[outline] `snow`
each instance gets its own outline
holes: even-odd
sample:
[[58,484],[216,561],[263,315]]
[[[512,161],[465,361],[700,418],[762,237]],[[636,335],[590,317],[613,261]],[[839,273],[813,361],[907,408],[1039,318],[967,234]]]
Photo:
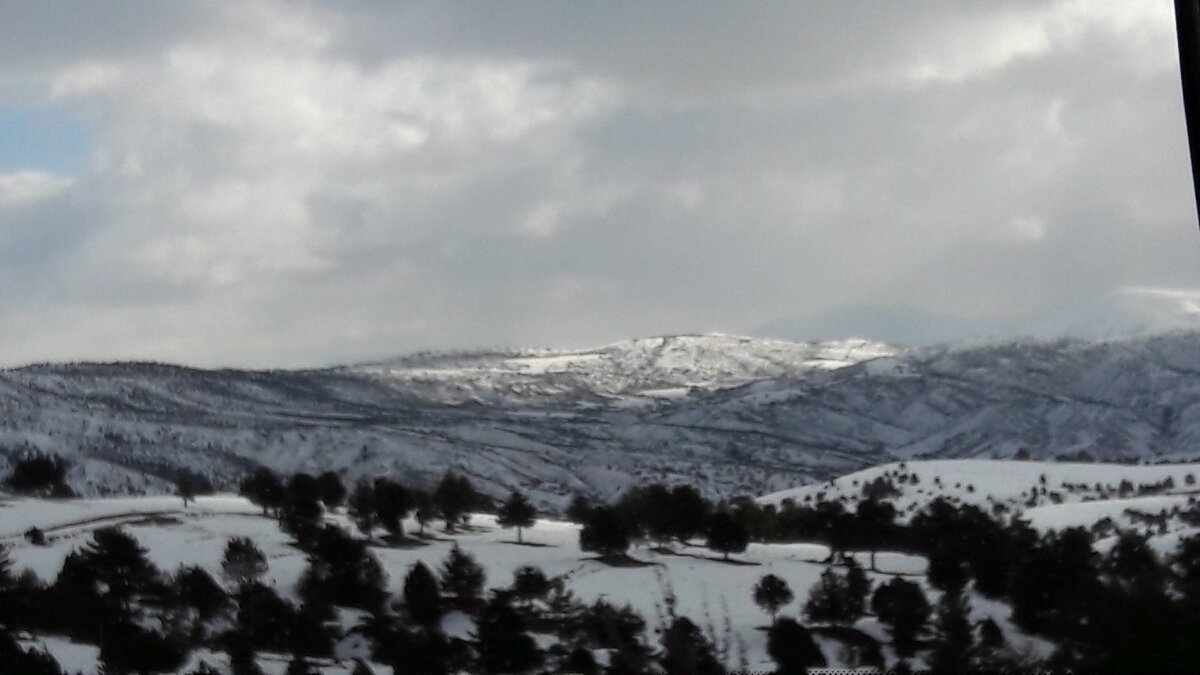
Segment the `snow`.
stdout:
[[[750,545],[746,553],[732,557],[739,564],[723,562],[702,546],[680,547],[676,555],[659,553],[644,547],[631,550],[631,556],[647,564],[643,567],[613,568],[578,550],[578,525],[544,519],[524,532],[528,545],[513,544],[513,532],[496,526],[494,515],[473,515],[470,530],[452,534],[430,530],[436,539],[416,548],[371,547],[387,572],[389,591],[398,594],[409,569],[419,560],[437,571],[456,541],[486,570],[488,587],[508,586],[519,567],[536,564],[549,576],[562,576],[575,596],[588,603],[602,598],[619,606],[629,604],[648,620],[650,640],[656,643],[671,593],[678,597],[678,611],[715,635],[723,635],[726,619],[732,624],[731,646],[739,640],[746,644],[748,666],[754,670],[774,667],[765,651],[765,614],[752,602],[752,588],[764,574],[775,573],[787,581],[798,598],[782,612],[797,614],[809,587],[822,573],[828,548],[812,544]],[[18,535],[7,540],[16,572],[29,567],[46,581],[55,578],[68,552],[87,543],[94,528],[120,522],[148,551],[149,556],[164,572],[195,563],[218,578],[226,539],[233,536],[250,536],[268,557],[267,579],[286,597],[296,598],[295,587],[306,564],[304,554],[290,546],[274,521],[261,516],[256,508],[241,498],[227,495],[203,498],[185,509],[180,500],[158,497],[47,502],[42,500],[9,500],[1,511],[0,522],[5,532],[18,533],[34,522],[53,535],[45,548],[31,545]],[[57,655],[61,653],[85,673],[93,673],[97,651],[84,645],[71,645],[55,638],[39,638]],[[915,573],[924,568],[923,559],[885,551],[879,554],[879,567],[889,572]],[[451,612],[442,621],[448,633],[468,638],[474,627],[467,616]],[[333,514],[329,520],[346,526],[345,515]],[[878,583],[890,575],[872,574]],[[275,661],[263,661],[269,673]],[[222,663],[219,657],[207,660],[214,665]]]

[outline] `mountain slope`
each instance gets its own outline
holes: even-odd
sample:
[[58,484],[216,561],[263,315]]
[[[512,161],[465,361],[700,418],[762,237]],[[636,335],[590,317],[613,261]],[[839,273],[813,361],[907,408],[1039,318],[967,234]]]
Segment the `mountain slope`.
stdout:
[[891,461],[915,458],[1011,457],[1023,451],[1032,458],[1090,457],[1121,461],[1196,457],[1200,438],[1200,335],[1184,334],[1115,342],[1021,342],[961,348],[902,350],[867,342],[804,344],[714,336],[684,336],[638,340],[589,351],[524,351],[415,356],[379,363],[309,371],[209,371],[154,364],[75,364],[35,366],[0,372],[0,453],[12,457],[31,446],[73,457],[72,484],[87,494],[160,492],[181,469],[201,472],[225,488],[258,463],[286,472],[339,470],[349,478],[390,473],[412,483],[430,483],[449,467],[463,472],[495,496],[515,487],[525,490],[543,507],[560,508],[574,492],[607,498],[630,484],[652,480],[696,483],[710,495],[759,494],[820,480]]

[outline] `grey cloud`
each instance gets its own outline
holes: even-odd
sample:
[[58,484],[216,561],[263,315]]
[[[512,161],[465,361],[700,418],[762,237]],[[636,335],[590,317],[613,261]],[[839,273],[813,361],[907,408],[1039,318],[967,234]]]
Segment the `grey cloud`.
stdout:
[[[1195,287],[1196,240],[1169,32],[1137,2],[1109,4],[1085,21],[1076,1],[1051,2],[490,4],[326,3],[153,4],[139,30],[129,15],[100,18],[64,51],[30,44],[3,57],[44,69],[46,84],[79,61],[117,59],[124,81],[56,99],[54,104],[84,110],[96,128],[94,158],[63,198],[0,217],[0,226],[22,234],[20,250],[0,260],[0,276],[38,279],[27,298],[0,305],[0,326],[13,327],[9,359],[138,356],[205,364],[302,365],[381,356],[411,349],[504,345],[586,345],[646,334],[706,330],[741,332],[784,317],[860,305],[914,306],[935,316],[1012,317],[1126,285]],[[53,11],[26,13],[16,4],[0,8],[50,45],[57,29]],[[45,342],[27,325],[31,311],[61,332],[72,310],[87,324]],[[1047,31],[1045,41],[1013,45],[1029,36],[987,33],[999,25]],[[945,68],[924,80],[908,72],[941,59]],[[975,64],[974,42],[999,54]]]

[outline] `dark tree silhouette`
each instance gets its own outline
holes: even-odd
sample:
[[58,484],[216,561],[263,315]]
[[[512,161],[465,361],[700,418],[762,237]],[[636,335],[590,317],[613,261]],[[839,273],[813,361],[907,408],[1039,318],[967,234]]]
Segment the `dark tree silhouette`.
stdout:
[[222,562],[222,576],[236,589],[240,589],[250,584],[258,582],[268,570],[268,566],[265,555],[249,537],[234,537],[227,542]]
[[582,524],[586,522],[593,506],[590,501],[582,495],[576,494],[572,499],[566,510],[565,514],[568,520],[577,523]]
[[818,648],[809,630],[790,618],[784,618],[775,622],[770,628],[768,634],[767,649],[768,653],[778,666],[777,675],[804,675],[811,668],[825,667],[828,663]]
[[583,527],[580,532],[580,549],[587,552],[597,552],[603,557],[614,557],[624,555],[630,544],[630,527],[620,513],[611,507],[600,506],[591,510]]
[[709,504],[694,487],[687,485],[678,485],[673,488],[671,494],[671,520],[674,530],[673,535],[682,544],[686,544],[691,539],[706,531],[708,526]]
[[404,486],[387,479],[376,479],[374,487],[374,497],[375,513],[379,523],[388,531],[389,535],[393,541],[399,540],[404,535],[403,521],[412,509],[412,499],[410,493]]
[[891,626],[892,636],[892,645],[899,657],[912,657],[918,645],[917,637],[924,629],[931,613],[931,608],[924,593],[918,585],[900,578],[895,578],[887,583],[879,586],[872,598],[871,607],[882,623]]
[[501,507],[498,514],[498,524],[504,528],[517,528],[518,542],[523,543],[523,529],[534,525],[536,521],[536,510],[527,498],[523,495],[514,491]]
[[242,481],[239,490],[240,494],[263,509],[264,514],[271,513],[278,514],[284,500],[284,488],[276,474],[266,467],[259,467],[249,477]]
[[21,494],[34,494],[42,496],[65,497],[73,496],[73,492],[66,486],[65,479],[69,464],[60,457],[33,451],[17,462],[6,482],[10,489]]
[[514,580],[512,586],[512,591],[515,596],[525,602],[527,607],[535,600],[544,599],[550,592],[552,584],[541,569],[533,566],[524,566],[514,571]]
[[895,509],[890,503],[874,499],[869,499],[859,504],[855,515],[855,525],[859,540],[867,545],[870,551],[870,569],[876,571],[876,555],[878,548],[878,542],[887,535],[894,523],[896,515]]
[[852,590],[846,576],[839,574],[831,567],[827,567],[816,584],[810,590],[808,600],[803,609],[803,613],[807,620],[811,622],[837,624],[850,624],[862,616],[864,608],[862,601]]
[[440,585],[443,592],[452,598],[457,607],[464,609],[469,609],[477,604],[480,598],[485,580],[484,570],[471,556],[455,543],[443,565],[441,571]]
[[405,609],[409,616],[415,623],[425,626],[436,626],[443,613],[441,597],[438,582],[429,568],[422,563],[418,562],[412,568],[404,580],[403,593]]
[[709,520],[707,545],[711,549],[723,554],[724,559],[728,559],[730,553],[740,553],[746,550],[749,542],[749,536],[744,526],[729,511],[721,511],[714,514]]
[[320,500],[328,510],[336,509],[345,503],[347,496],[347,491],[341,478],[336,472],[326,471],[319,475],[316,480]]
[[176,574],[174,587],[180,601],[183,605],[194,609],[202,620],[211,620],[225,611],[231,604],[228,595],[206,570],[198,566],[182,567]]
[[968,618],[968,609],[962,590],[944,592],[938,604],[936,616],[936,637],[930,659],[930,664],[936,673],[951,673],[968,672],[971,668],[970,660],[973,647],[973,631]]
[[542,662],[542,655],[532,637],[527,634],[524,619],[512,608],[507,593],[497,593],[489,601],[483,611],[477,626],[477,637],[480,671],[487,673],[516,673],[527,672]]
[[378,522],[376,514],[374,486],[365,479],[359,481],[356,485],[348,500],[348,514],[358,528],[366,538],[370,539]]
[[697,626],[686,617],[676,617],[664,633],[662,639],[663,651],[659,661],[665,675],[724,675],[726,671],[715,657],[712,646]]
[[754,601],[759,607],[769,614],[773,625],[776,620],[777,614],[780,608],[792,601],[794,596],[788,584],[781,578],[772,574],[768,574],[762,577],[754,589]]
[[445,523],[445,530],[453,531],[461,518],[478,503],[478,497],[468,479],[448,470],[438,485],[433,495],[433,500]]

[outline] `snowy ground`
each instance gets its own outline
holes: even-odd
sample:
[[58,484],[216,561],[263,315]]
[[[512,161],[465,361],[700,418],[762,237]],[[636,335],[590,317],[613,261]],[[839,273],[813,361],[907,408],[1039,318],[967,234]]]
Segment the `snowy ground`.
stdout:
[[[417,548],[374,548],[387,573],[390,590],[397,593],[409,568],[419,560],[436,569],[456,541],[479,560],[487,572],[489,588],[511,584],[513,571],[524,565],[536,565],[549,575],[562,575],[578,598],[588,602],[601,598],[618,605],[631,604],[647,621],[652,632],[660,627],[668,592],[678,596],[678,611],[724,640],[726,621],[732,629],[727,660],[728,666],[770,670],[773,666],[765,651],[765,614],[752,603],[751,589],[764,574],[773,573],[786,579],[798,597],[783,613],[797,614],[810,585],[819,578],[828,549],[813,544],[751,545],[745,553],[734,557],[738,564],[722,562],[703,547],[688,547],[673,555],[657,553],[645,547],[632,549],[632,556],[649,564],[645,567],[613,568],[578,550],[578,525],[544,520],[525,532],[526,545],[515,545],[515,532],[498,528],[492,515],[476,515],[471,519],[472,531],[449,535],[437,531],[437,539]],[[185,564],[199,564],[220,579],[220,562],[227,538],[250,535],[269,557],[268,581],[294,599],[294,587],[306,565],[304,555],[287,543],[289,538],[251,504],[236,496],[205,497],[184,509],[180,500],[162,497],[71,501],[11,500],[0,507],[0,536],[10,548],[15,570],[30,568],[46,581],[55,578],[68,552],[88,542],[92,529],[120,523],[146,547],[160,569],[172,571]],[[73,672],[94,673],[97,651],[93,646],[72,644],[60,638],[42,636],[30,643],[41,643]],[[897,553],[880,553],[877,566],[884,572],[918,576],[926,566],[922,559]],[[19,535],[33,524],[47,531],[49,542],[44,548],[30,545]],[[470,630],[461,617],[450,617],[448,628],[464,635]],[[826,640],[831,664],[843,663],[836,642]],[[284,669],[286,660],[263,661],[267,671]],[[199,654],[214,666],[224,664],[224,657]],[[348,663],[326,668],[327,673],[347,672]],[[870,633],[882,630],[868,619],[862,627]],[[876,581],[885,581],[890,574],[874,574]],[[345,524],[344,517],[336,513],[331,518]]]
[[[684,547],[671,554],[636,546],[630,553],[646,566],[613,568],[578,550],[578,525],[545,519],[525,532],[526,545],[515,544],[515,532],[497,527],[493,515],[473,515],[470,530],[454,534],[431,530],[434,538],[415,548],[373,547],[388,574],[389,590],[397,593],[409,568],[419,560],[436,569],[457,541],[486,568],[489,588],[510,585],[514,570],[526,564],[540,567],[547,575],[564,577],[570,589],[586,603],[602,598],[619,605],[629,604],[648,621],[651,642],[663,622],[668,594],[678,596],[678,610],[724,643],[727,667],[769,670],[774,666],[766,653],[765,614],[752,602],[752,587],[767,572],[785,578],[797,597],[782,613],[796,616],[823,569],[828,549],[818,544],[753,544],[733,562],[723,562],[701,546]],[[881,476],[917,475],[919,482],[896,483],[902,492],[895,500],[902,509],[917,508],[939,494],[982,505],[1005,504],[1040,529],[1089,526],[1107,518],[1120,528],[1140,528],[1152,534],[1154,547],[1163,553],[1174,548],[1180,538],[1196,531],[1169,517],[1165,527],[1146,525],[1136,514],[1170,514],[1173,508],[1188,508],[1191,495],[1184,483],[1188,473],[1200,473],[1200,465],[1137,466],[1024,462],[932,461],[882,466],[825,483],[769,495],[761,501],[777,504],[787,497],[803,503],[805,496],[853,501],[861,495],[862,484]],[[137,537],[161,570],[172,572],[182,565],[199,564],[220,579],[220,562],[226,541],[233,536],[250,536],[269,557],[267,580],[286,596],[295,597],[294,588],[307,563],[272,520],[242,498],[227,495],[201,498],[185,508],[178,498],[158,497],[48,501],[15,499],[0,502],[0,538],[10,549],[16,571],[27,567],[47,581],[55,578],[68,552],[86,543],[95,528],[118,524]],[[973,619],[994,618],[1018,652],[1044,658],[1053,646],[1021,635],[1008,621],[1009,609],[1002,604],[972,597]],[[879,572],[870,574],[877,585],[898,574],[921,584],[933,602],[938,595],[924,582],[925,561],[920,557],[882,551],[877,557]],[[52,637],[33,637],[73,672],[95,673],[96,648]],[[1097,482],[1106,490],[1124,480],[1149,485],[1171,477],[1177,486],[1160,494],[1100,500],[1094,489]],[[1065,482],[1090,484],[1090,491],[1063,492],[1061,505],[1039,499],[1036,507],[1024,508],[1030,492],[1044,476],[1050,490]],[[838,642],[822,637],[819,642],[832,666],[850,665]],[[47,532],[48,546],[33,547],[20,535],[33,525]],[[472,629],[468,618],[451,614],[445,629],[466,636]],[[886,629],[868,616],[856,628],[886,642]],[[284,672],[285,658],[263,660],[267,672]],[[223,655],[195,654],[192,661],[223,665]],[[349,662],[326,664],[325,673],[348,673]],[[345,515],[335,512],[329,519],[349,528]],[[857,554],[866,567],[867,553]],[[356,653],[348,645],[342,655]]]
[[[990,511],[998,504],[1014,513],[1024,512],[1036,526],[1054,527],[1087,526],[1107,516],[1115,516],[1127,508],[1156,513],[1173,505],[1186,505],[1188,497],[1200,495],[1200,487],[1192,483],[1200,478],[1200,464],[1129,465],[1117,464],[998,460],[930,460],[885,464],[820,483],[772,493],[759,498],[760,503],[777,505],[789,498],[799,505],[820,500],[845,502],[849,509],[863,494],[866,485],[880,478],[890,481],[901,493],[891,500],[903,517],[907,517],[938,497],[945,497],[955,503],[974,504]],[[1138,487],[1159,484],[1170,479],[1175,486],[1124,497],[1118,492],[1122,481],[1128,481],[1136,493]]]

